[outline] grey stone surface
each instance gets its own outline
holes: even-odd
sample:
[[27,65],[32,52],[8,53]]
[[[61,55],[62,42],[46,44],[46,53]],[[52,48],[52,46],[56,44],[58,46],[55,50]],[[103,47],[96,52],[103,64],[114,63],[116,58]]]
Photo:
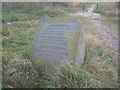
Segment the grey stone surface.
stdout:
[[61,64],[67,62],[73,63],[76,65],[81,66],[84,62],[84,55],[85,47],[84,42],[82,36],[82,32],[80,29],[80,22],[76,19],[71,18],[67,19],[66,18],[62,19],[56,19],[48,17],[43,17],[39,19],[39,21],[38,26],[35,31],[34,38],[33,46],[31,56],[31,61],[38,67],[38,71],[46,73],[50,72],[50,73],[55,71],[60,65]]
[[73,16],[75,15],[76,16],[80,16],[89,18],[94,19],[102,19],[102,17],[99,13],[89,12],[78,12],[76,13],[71,13],[67,14]]

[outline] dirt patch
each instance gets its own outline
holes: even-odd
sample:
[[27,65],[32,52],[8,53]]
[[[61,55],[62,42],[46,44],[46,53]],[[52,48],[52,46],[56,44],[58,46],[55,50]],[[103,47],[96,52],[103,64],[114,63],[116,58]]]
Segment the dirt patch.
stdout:
[[114,54],[116,58],[118,55],[118,35],[112,32],[114,30],[112,30],[108,27],[106,25],[102,24],[102,22],[98,20],[91,20],[98,29],[99,34],[100,32],[101,38],[102,39],[105,41],[104,46],[105,44],[105,48],[106,48],[112,52],[112,54]]

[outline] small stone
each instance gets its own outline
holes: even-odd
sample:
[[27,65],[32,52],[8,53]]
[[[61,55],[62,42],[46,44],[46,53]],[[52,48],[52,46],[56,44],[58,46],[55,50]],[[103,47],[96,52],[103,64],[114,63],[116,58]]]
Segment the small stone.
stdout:
[[8,25],[13,23],[11,23],[11,22],[7,22]]

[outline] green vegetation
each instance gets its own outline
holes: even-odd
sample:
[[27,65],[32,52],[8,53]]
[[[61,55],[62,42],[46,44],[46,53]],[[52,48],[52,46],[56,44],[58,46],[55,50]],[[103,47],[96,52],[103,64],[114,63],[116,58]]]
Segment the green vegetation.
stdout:
[[[34,23],[32,22],[24,25],[25,22],[22,23],[10,25],[4,25],[3,28],[3,58],[2,56],[3,62],[3,87],[40,87],[44,88],[51,87],[61,87],[65,88],[69,87],[73,88],[78,87],[116,87],[117,77],[117,66],[113,59],[101,50],[101,48],[99,48],[91,46],[87,46],[86,49],[86,60],[85,65],[81,68],[73,67],[67,68],[67,66],[65,66],[62,68],[61,69],[61,73],[58,73],[57,76],[45,75],[41,77],[38,72],[35,71],[30,62],[30,58],[29,57],[33,39],[33,33],[35,26],[31,25]],[[64,71],[64,75],[63,73]]]
[[[32,25],[28,27],[28,25],[27,23],[25,27],[24,24],[20,23],[20,24],[7,25],[3,26],[4,30],[3,28],[3,70],[4,68],[3,75],[3,87],[40,87],[44,88],[49,87],[69,87],[73,88],[78,87],[93,87],[94,85],[92,81],[91,80],[92,77],[88,70],[85,67],[81,68],[71,67],[70,65],[69,69],[65,64],[61,69],[61,73],[58,73],[57,76],[45,75],[41,77],[38,72],[35,71],[31,64],[29,60],[30,60],[29,56],[31,47],[32,45],[33,37],[33,33],[34,29]],[[11,35],[9,29],[12,30],[11,33]]]
[[[2,22],[19,21],[34,20],[38,19],[43,16],[48,15],[46,16],[57,17],[63,15],[63,13],[58,10],[53,9],[49,8],[45,10],[44,8],[46,7],[38,7],[28,8],[20,6],[16,7],[12,6],[10,7],[4,7],[2,10],[3,17],[2,18]],[[9,12],[9,16],[8,14]]]
[[103,5],[108,5],[110,3],[106,2],[82,2],[85,4],[90,5],[94,4]]
[[[103,87],[107,88],[114,87],[118,87],[117,84],[118,73],[117,70],[118,68],[117,61],[115,60],[109,55],[100,47],[101,45],[96,44],[95,39],[94,37],[91,37],[92,41],[92,45],[87,36],[93,35],[92,34],[90,34],[95,32],[96,28],[90,21],[91,20],[81,17],[76,17],[81,20],[82,28],[87,35],[86,38],[86,44],[85,64],[81,67],[82,68],[68,65],[65,65],[61,66],[60,71],[54,75],[47,75],[47,74],[42,76],[34,69],[29,57],[30,55],[33,39],[34,32],[36,25],[34,24],[38,22],[35,20],[39,18],[42,16],[47,15],[55,17],[59,17],[66,16],[63,12],[58,11],[57,7],[54,12],[53,8],[51,12],[48,8],[45,12],[44,8],[28,8],[26,9],[22,7],[6,7],[8,8],[3,8],[3,22],[14,21],[16,22],[13,24],[7,25],[3,25],[2,30],[2,35],[3,35],[2,39],[3,53],[2,57],[3,69],[3,85],[1,85],[5,88],[22,88],[20,87],[27,88],[82,88]],[[99,39],[96,40],[99,42]],[[72,10],[71,8],[70,13]]]

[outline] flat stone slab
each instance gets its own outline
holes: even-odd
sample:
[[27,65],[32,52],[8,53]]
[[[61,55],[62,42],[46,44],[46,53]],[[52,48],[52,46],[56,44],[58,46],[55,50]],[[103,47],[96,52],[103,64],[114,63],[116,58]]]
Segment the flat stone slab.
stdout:
[[52,70],[59,66],[60,66],[60,64],[65,62],[66,60],[69,61],[75,59],[77,54],[77,41],[78,43],[80,32],[81,34],[80,27],[80,23],[77,19],[69,18],[59,19],[51,18],[46,16],[39,19],[39,21],[38,26],[35,31],[33,46],[31,55],[32,59],[31,61],[41,69],[39,69],[42,73],[46,67],[47,71],[52,72]]

